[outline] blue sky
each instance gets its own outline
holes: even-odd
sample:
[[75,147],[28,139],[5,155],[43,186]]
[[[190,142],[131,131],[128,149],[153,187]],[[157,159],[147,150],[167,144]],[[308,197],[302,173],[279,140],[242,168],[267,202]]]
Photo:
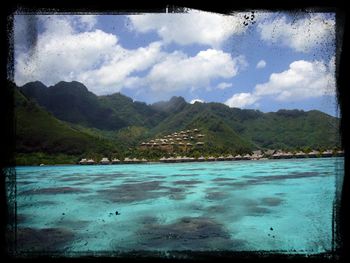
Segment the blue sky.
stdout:
[[[335,13],[301,13],[297,14],[258,12],[250,13],[234,13],[228,16],[188,9],[188,13],[176,14],[100,15],[40,15],[36,16],[20,14],[15,15],[15,82],[19,85],[38,80],[49,86],[61,81],[79,81],[85,84],[89,90],[98,95],[110,94],[120,92],[136,100],[151,103],[161,100],[167,100],[173,96],[183,96],[187,101],[220,102],[232,107],[259,109],[264,112],[275,111],[282,108],[310,110],[317,109],[336,116],[335,84]],[[34,42],[27,39],[37,39]],[[249,21],[248,26],[243,23]]]

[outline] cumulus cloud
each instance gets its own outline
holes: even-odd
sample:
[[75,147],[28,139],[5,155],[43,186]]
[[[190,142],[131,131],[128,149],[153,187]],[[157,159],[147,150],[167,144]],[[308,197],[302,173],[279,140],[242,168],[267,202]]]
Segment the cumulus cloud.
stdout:
[[328,64],[321,61],[306,61],[302,60],[296,61],[290,64],[288,69],[282,72],[271,74],[268,82],[256,85],[252,93],[241,93],[235,94],[224,103],[231,107],[238,107],[243,108],[255,104],[264,97],[270,97],[275,100],[280,101],[298,101],[306,99],[320,97],[326,95],[330,95],[334,96],[336,87],[334,67],[335,63],[333,56]]
[[261,60],[257,63],[256,68],[259,69],[267,67],[266,66],[266,61],[265,60]]
[[[15,66],[15,80],[18,85],[22,85],[30,81],[40,80],[47,85],[53,85],[62,80],[67,81],[77,80],[83,83],[93,92],[99,95],[117,92],[124,88],[135,89],[142,87],[148,89],[169,93],[187,89],[209,88],[213,80],[228,79],[234,77],[239,71],[245,69],[248,64],[243,56],[233,57],[229,54],[217,49],[210,48],[199,52],[193,56],[189,56],[181,51],[175,51],[168,53],[162,50],[163,42],[153,42],[146,46],[133,49],[127,49],[120,45],[116,35],[94,28],[97,22],[96,16],[62,16],[56,15],[50,16],[40,15],[36,18],[42,25],[44,30],[38,35],[36,43],[28,52],[23,49],[16,49]],[[220,87],[225,89],[228,84],[224,82]]]
[[194,89],[209,87],[212,80],[221,78],[228,79],[235,76],[240,68],[242,58],[232,58],[231,55],[220,50],[208,49],[204,51],[200,51],[195,57],[189,57],[184,53],[176,51],[166,57],[160,62],[153,66],[145,80],[152,90],[156,91],[169,92],[177,91],[187,89]]
[[200,99],[194,99],[190,101],[190,104],[193,104],[197,102],[202,103],[204,103],[204,101]]
[[222,82],[218,84],[217,87],[217,88],[222,90],[226,89],[230,87],[232,87],[232,83],[231,83]]
[[81,81],[89,87],[89,89],[97,94],[104,94],[118,91],[122,88],[124,81],[129,85],[131,81],[128,77],[135,72],[144,70],[155,64],[162,55],[160,42],[151,43],[147,46],[132,50],[126,49],[119,45],[117,36],[97,29],[89,31],[80,32],[75,30],[74,23],[80,23],[84,26],[89,27],[96,23],[94,16],[38,16],[38,18],[43,24],[44,32],[38,36],[35,46],[31,48],[31,52],[23,52],[23,50],[18,50],[15,63],[15,80],[18,85],[22,85],[29,81],[39,80],[48,85],[52,85],[62,80],[68,81],[75,80]]
[[243,108],[244,108],[247,106],[254,104],[259,98],[253,94],[249,93],[239,93],[235,94],[224,103],[230,107]]
[[186,13],[149,14],[137,15],[132,15],[128,16],[131,23],[131,29],[143,33],[154,31],[160,36],[165,43],[169,43],[173,42],[181,45],[198,44],[208,45],[212,47],[218,47],[233,34],[241,34],[247,29],[243,24],[244,19],[243,17],[245,13],[235,13],[231,15],[223,15],[189,9]]
[[300,60],[291,63],[288,70],[278,73],[271,74],[268,82],[256,85],[254,93],[258,96],[262,96],[273,95],[278,101],[295,101],[310,98],[319,97],[325,95],[334,95],[335,89],[335,78],[334,74],[325,63],[318,61],[309,62],[309,61]]
[[54,35],[50,34],[39,37],[33,53],[22,53],[17,56],[16,61],[16,82],[19,84],[29,81],[36,80],[40,80],[50,85],[67,78],[72,79],[77,79],[80,73],[94,66],[94,64],[103,63],[118,47],[116,46],[117,38],[113,35],[107,34],[99,30],[92,32],[87,32],[76,34],[60,34]]
[[314,48],[323,44],[332,44],[335,39],[335,21],[334,17],[327,17],[323,14],[317,13],[312,13],[304,18],[298,19],[294,21],[288,21],[286,16],[278,17],[272,20],[265,20],[258,24],[257,28],[260,34],[261,39],[271,43],[277,43],[291,48],[299,52],[309,52]]
[[83,14],[85,15],[79,15],[78,17],[80,21],[80,23],[84,25],[87,29],[91,30],[97,23],[97,16],[95,15],[89,15]]
[[[93,90],[93,87],[100,86],[104,87],[103,93],[107,93],[113,90],[118,91],[124,87],[133,88],[138,85],[141,78],[132,76],[129,76],[133,73],[139,72],[147,69],[158,61],[164,54],[160,51],[161,45],[159,42],[152,42],[150,45],[133,50],[128,50],[120,48],[118,55],[113,56],[109,62],[96,69],[87,70],[79,75],[79,80],[80,80],[91,88],[93,92],[98,90]],[[100,93],[102,91],[100,87]]]

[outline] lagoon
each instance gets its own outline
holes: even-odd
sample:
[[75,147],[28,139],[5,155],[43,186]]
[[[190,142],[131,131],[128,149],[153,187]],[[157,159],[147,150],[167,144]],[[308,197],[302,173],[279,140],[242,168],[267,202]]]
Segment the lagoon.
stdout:
[[16,168],[17,202],[17,253],[43,252],[69,255],[106,254],[114,252],[126,252],[134,250],[161,251],[185,250],[202,251],[276,251],[288,253],[315,254],[332,250],[332,220],[336,189],[340,189],[340,183],[343,176],[344,159],[339,157],[279,160],[154,164],[91,166],[32,166]]

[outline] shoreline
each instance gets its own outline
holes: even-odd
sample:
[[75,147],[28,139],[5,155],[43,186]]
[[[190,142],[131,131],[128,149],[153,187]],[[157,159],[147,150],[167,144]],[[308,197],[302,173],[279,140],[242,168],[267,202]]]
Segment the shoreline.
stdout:
[[294,160],[309,159],[330,158],[339,158],[344,157],[344,155],[336,156],[338,155],[335,156],[318,156],[314,157],[314,156],[307,157],[277,158],[265,158],[255,159],[225,160],[221,160],[217,159],[213,160],[188,160],[166,161],[158,161],[136,162],[129,162],[111,163],[99,164],[101,163],[87,164],[81,164],[77,163],[73,164],[44,164],[36,165],[38,164],[32,165],[17,165],[13,167],[39,166],[41,167],[50,166],[101,166],[122,165],[142,164],[146,165],[147,164],[164,164],[185,163],[203,163],[224,162],[228,162],[249,161],[260,161],[281,160]]

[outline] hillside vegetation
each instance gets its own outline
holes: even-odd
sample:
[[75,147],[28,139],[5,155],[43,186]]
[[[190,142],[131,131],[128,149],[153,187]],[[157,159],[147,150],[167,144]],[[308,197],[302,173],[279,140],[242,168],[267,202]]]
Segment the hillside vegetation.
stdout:
[[[73,156],[74,161],[82,156],[117,156],[121,158],[128,155],[140,155],[136,147],[143,141],[163,136],[177,131],[196,128],[200,129],[201,133],[205,134],[203,152],[212,153],[243,153],[258,149],[282,149],[295,150],[307,148],[325,149],[339,147],[340,143],[338,129],[339,119],[315,110],[306,112],[301,110],[280,110],[276,112],[264,113],[257,110],[251,110],[232,108],[220,103],[199,103],[189,104],[181,97],[174,97],[167,101],[158,102],[151,105],[135,101],[125,95],[118,93],[106,96],[97,96],[89,91],[81,82],[60,82],[53,86],[47,87],[39,81],[28,83],[21,87],[17,87],[12,84],[15,91],[16,117],[16,143],[17,151],[22,161],[30,154],[39,154]],[[163,153],[154,153],[155,157]],[[153,152],[146,155],[151,157]]]

